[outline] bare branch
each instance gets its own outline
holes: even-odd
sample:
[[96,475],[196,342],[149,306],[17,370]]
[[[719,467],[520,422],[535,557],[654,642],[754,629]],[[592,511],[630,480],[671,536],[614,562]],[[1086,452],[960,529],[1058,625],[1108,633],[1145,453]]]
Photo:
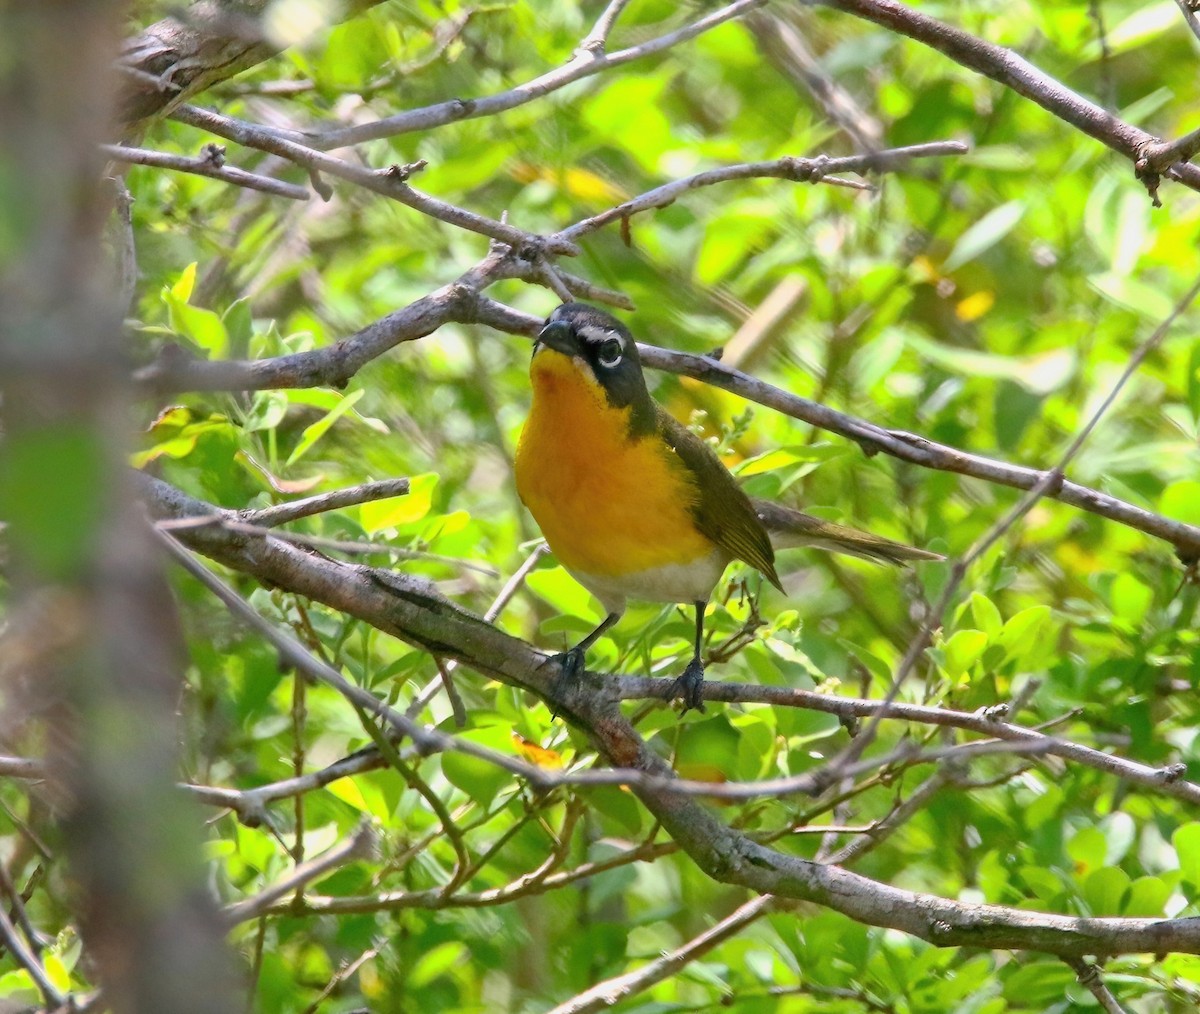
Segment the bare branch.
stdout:
[[802,36],[799,6],[783,10],[777,6],[770,10],[754,12],[747,16],[746,21],[764,53],[782,73],[789,77],[809,94],[827,118],[845,132],[856,147],[872,150],[880,148],[883,142],[883,128],[876,118],[867,113],[852,96],[826,73]]
[[306,517],[355,505],[406,495],[409,491],[410,484],[407,478],[370,482],[280,504],[265,508],[241,512],[241,518],[245,523],[262,528],[271,528]]
[[[127,124],[163,115],[178,103],[274,55],[280,49],[262,36],[255,17],[266,5],[268,0],[240,0],[237,4],[226,1],[212,3],[192,3],[186,10],[147,27],[142,33],[125,41],[118,65],[126,79],[120,95],[120,113]],[[382,0],[355,0],[341,7],[346,16],[354,16]]]
[[[1035,738],[1045,735],[1032,728],[999,721],[981,712],[965,712],[923,705],[852,698],[792,688],[727,682],[707,681],[702,690],[705,700],[728,703],[760,703],[778,707],[793,706],[835,715],[843,719],[884,718],[940,727],[952,727],[1007,740]],[[1174,766],[1160,768],[1141,764],[1063,739],[1047,736],[1043,751],[1193,803],[1200,804],[1200,785],[1183,779],[1182,772]],[[675,682],[669,678],[621,676],[608,678],[615,681],[615,693],[622,699],[667,699]]]
[[374,170],[333,157],[320,150],[286,138],[274,131],[197,107],[184,105],[173,110],[172,118],[246,146],[271,153],[289,160],[313,173],[326,173],[398,202],[445,223],[498,240],[520,250],[543,248],[550,252],[574,256],[580,251],[572,243],[552,238],[545,239],[421,193],[408,185],[407,180],[417,166],[403,167],[396,165]]
[[[469,560],[421,550],[414,550],[384,542],[338,539],[301,533],[272,531],[273,537],[299,545],[352,555],[385,554],[392,558],[425,560],[446,563],[460,569],[496,577],[499,573],[495,568]],[[157,522],[157,527],[166,533],[182,529],[209,526],[219,526],[231,532],[239,532],[249,535],[262,535],[268,528],[231,519],[222,515]]]
[[460,892],[448,895],[442,889],[384,892],[372,895],[306,896],[296,908],[279,906],[272,910],[272,914],[284,914],[295,911],[317,914],[346,914],[413,909],[479,908],[508,904],[520,898],[545,894],[604,872],[639,862],[651,862],[663,856],[677,853],[680,849],[673,841],[647,842],[605,859],[584,863],[575,868],[544,875],[540,868],[504,886],[477,892]]
[[1175,163],[1185,163],[1200,151],[1200,128],[1188,133],[1173,141],[1150,144],[1144,148],[1144,160],[1147,168],[1157,173],[1166,173]]
[[[1124,122],[1043,72],[1012,51],[983,40],[893,0],[808,0],[813,4],[840,10],[921,42],[966,67],[993,79],[1036,103],[1056,116],[1131,160],[1153,195],[1156,182],[1146,178],[1146,172],[1155,173],[1154,167],[1139,163],[1159,139],[1145,131]],[[1200,189],[1200,167],[1186,162],[1176,162],[1160,172],[1192,189]]]
[[4,755],[0,755],[0,777],[34,780],[45,778],[47,773],[45,764],[41,759]]
[[1186,25],[1196,38],[1200,41],[1200,11],[1192,0],[1175,0],[1184,18]]
[[308,143],[325,150],[420,130],[427,130],[462,120],[493,115],[533,101],[576,81],[615,66],[665,51],[762,5],[766,0],[738,0],[681,28],[627,49],[601,56],[589,49],[582,49],[565,65],[506,92],[477,99],[454,99],[402,113],[373,122],[330,130],[307,138]]
[[252,897],[226,907],[223,913],[228,925],[232,926],[256,917],[272,907],[279,900],[332,870],[357,860],[369,858],[375,851],[377,846],[376,834],[364,820],[346,840],[330,848],[320,855],[298,866],[288,875]]
[[[901,890],[837,868],[816,864],[773,850],[724,825],[703,805],[672,789],[677,780],[664,759],[644,742],[591,673],[583,675],[580,686],[556,703],[560,712],[584,727],[607,761],[639,777],[626,781],[676,843],[713,878],[757,891],[825,905],[864,923],[902,930],[939,945],[1039,950],[1060,955],[1184,952],[1200,954],[1200,919],[1080,918],[991,905],[974,905]],[[414,580],[396,574],[385,584],[374,572],[308,556],[269,537],[233,544],[230,534],[206,527],[179,533],[197,549],[225,564],[247,571],[272,584],[313,597],[439,655],[456,658],[482,674],[553,699],[554,671],[545,667],[546,656],[467,613]],[[154,479],[143,484],[153,514],[164,516],[205,513],[203,506]],[[422,748],[468,749],[473,746],[407,723],[380,704],[377,713],[404,729]],[[523,776],[530,766],[474,751],[491,762]],[[544,786],[564,782],[543,769],[531,781]],[[321,665],[305,654],[305,666]]]
[[668,978],[780,905],[771,895],[763,895],[752,899],[705,931],[674,950],[663,954],[632,972],[603,981],[568,1001],[553,1008],[548,1014],[588,1014],[607,1009]]
[[1108,1014],[1129,1014],[1126,1010],[1116,999],[1104,983],[1100,973],[1100,965],[1092,963],[1081,957],[1077,958],[1070,957],[1063,960],[1075,972],[1079,982],[1093,994],[1102,1009]]
[[224,150],[222,146],[206,144],[202,156],[192,157],[114,144],[102,144],[99,149],[107,158],[120,162],[162,168],[204,176],[250,189],[295,200],[307,201],[310,196],[307,188],[224,164]]
[[580,43],[576,50],[576,56],[590,55],[594,57],[601,56],[606,50],[608,38],[615,24],[621,13],[628,4],[630,0],[611,0],[589,33]]
[[208,362],[194,358],[176,346],[168,346],[155,362],[138,370],[133,377],[138,384],[157,392],[180,390],[252,390],[325,386],[341,388],[365,365],[399,343],[424,337],[450,321],[487,323],[507,331],[533,318],[479,296],[480,289],[507,274],[508,254],[495,250],[455,281],[370,324],[332,346],[264,360]]
[[557,233],[556,237],[574,240],[615,221],[629,218],[643,211],[668,206],[688,191],[724,182],[754,178],[776,178],[799,182],[828,182],[831,173],[844,172],[864,173],[890,171],[905,166],[914,159],[962,154],[970,150],[963,142],[946,141],[923,144],[871,153],[833,158],[821,155],[811,158],[788,156],[772,161],[739,164],[706,171],[661,186],[602,213],[577,223]]
[[[888,429],[778,388],[709,358],[639,344],[639,351],[645,364],[703,381],[820,428],[853,439],[869,454],[882,452],[899,459],[930,468],[960,474],[1015,488],[1031,490],[1046,478],[1046,472],[965,452],[911,433]],[[1060,477],[1045,489],[1045,496],[1118,522],[1171,543],[1184,563],[1200,558],[1200,527],[1170,519],[1102,492]]]
[[114,193],[113,202],[113,212],[107,230],[112,250],[112,269],[118,294],[117,305],[123,313],[128,311],[136,294],[138,277],[138,270],[132,212],[133,199],[122,177],[115,176],[110,178]]
[[0,906],[0,942],[17,963],[29,974],[48,1008],[56,1007],[64,1002],[65,997],[50,980],[42,964],[26,943],[10,919],[4,906]]
[[[386,766],[386,762],[373,747],[341,759],[317,771],[244,790],[192,784],[181,785],[182,789],[206,804],[227,808],[236,813],[241,822],[250,827],[267,826],[271,824],[266,808],[269,803],[312,791],[345,777]],[[402,756],[415,754],[415,748],[409,748],[408,754],[402,751]]]

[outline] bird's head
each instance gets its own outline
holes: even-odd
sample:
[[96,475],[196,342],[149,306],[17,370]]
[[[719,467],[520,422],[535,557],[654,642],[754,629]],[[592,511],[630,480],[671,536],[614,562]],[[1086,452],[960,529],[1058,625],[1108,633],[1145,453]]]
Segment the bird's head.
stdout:
[[620,408],[632,406],[639,415],[652,408],[634,338],[623,324],[607,312],[586,304],[572,302],[558,307],[548,317],[535,342],[531,370],[536,380],[539,373],[560,373],[565,370],[575,371],[602,390],[608,405]]

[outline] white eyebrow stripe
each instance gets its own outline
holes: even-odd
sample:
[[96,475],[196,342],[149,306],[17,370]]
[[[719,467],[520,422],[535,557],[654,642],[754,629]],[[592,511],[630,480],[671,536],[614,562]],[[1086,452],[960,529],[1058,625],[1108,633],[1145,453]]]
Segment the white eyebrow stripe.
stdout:
[[580,326],[579,333],[586,342],[597,344],[610,339],[617,339],[623,352],[625,348],[625,341],[619,333],[607,328],[590,325]]

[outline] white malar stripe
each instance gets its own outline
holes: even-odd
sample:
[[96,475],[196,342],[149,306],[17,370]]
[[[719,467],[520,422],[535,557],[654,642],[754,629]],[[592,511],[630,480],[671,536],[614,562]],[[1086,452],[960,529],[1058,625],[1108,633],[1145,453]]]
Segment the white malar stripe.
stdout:
[[728,555],[718,550],[687,564],[671,564],[650,568],[620,576],[600,576],[569,569],[573,577],[599,599],[606,609],[612,612],[622,612],[626,598],[645,601],[669,603],[689,603],[707,600],[723,573],[730,559]]

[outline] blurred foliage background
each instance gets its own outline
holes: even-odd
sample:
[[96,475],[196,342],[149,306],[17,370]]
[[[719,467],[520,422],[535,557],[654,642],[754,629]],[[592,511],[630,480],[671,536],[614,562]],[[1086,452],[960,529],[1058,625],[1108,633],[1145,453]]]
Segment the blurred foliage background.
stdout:
[[[872,193],[762,178],[693,191],[670,206],[588,237],[570,270],[630,296],[638,309],[623,315],[641,341],[700,353],[724,346],[766,305],[786,308],[741,354],[743,368],[784,388],[886,426],[1035,468],[1053,465],[1143,341],[1200,272],[1200,195],[1165,182],[1157,210],[1127,162],[1017,95],[914,43],[836,12],[783,4],[500,114],[355,146],[367,166],[429,160],[414,185],[453,203],[546,234],[680,176],[734,162],[861,151],[864,136],[887,146],[968,138],[972,151],[873,179]],[[207,835],[212,887],[227,902],[254,894],[368,819],[383,832],[382,857],[350,864],[233,933],[254,1011],[541,1011],[682,944],[746,900],[746,892],[714,884],[678,854],[628,792],[609,787],[533,795],[505,773],[448,753],[415,768],[457,823],[473,863],[463,883],[452,885],[458,853],[430,802],[393,769],[357,775],[271,806],[272,829],[214,811]],[[140,467],[225,508],[253,507],[382,477],[411,476],[411,495],[305,520],[294,531],[391,546],[364,559],[431,577],[446,594],[481,614],[532,550],[538,532],[514,495],[510,461],[528,401],[527,339],[454,324],[372,362],[346,388],[187,395],[137,404]],[[978,563],[901,699],[972,710],[1024,696],[1020,721],[1154,765],[1182,761],[1197,776],[1197,594],[1166,544],[1093,515],[1044,500]],[[486,241],[336,181],[331,201],[289,202],[193,175],[129,169],[140,280],[130,323],[131,357],[145,363],[171,342],[205,357],[265,357],[329,344],[460,275],[486,253]],[[975,761],[853,869],[904,889],[1082,916],[1200,914],[1200,821],[1188,805],[1082,766],[1000,756]],[[319,3],[286,2],[274,14],[296,41],[280,56],[207,92],[200,101],[256,123],[316,130],[508,89],[568,60],[601,8],[596,3],[385,2],[339,25]],[[1084,1010],[1097,1002],[1064,963],[1031,953],[946,950],[827,911],[775,912],[620,1007],[624,1011],[973,1012]],[[954,555],[962,554],[1016,502],[1016,491],[895,461],[691,381],[651,373],[655,396],[714,440],[749,487],[829,518]],[[731,567],[711,619],[712,677],[879,697],[949,566],[900,571],[798,551],[782,559],[786,597]],[[353,711],[332,691],[304,686],[190,579],[176,579],[191,657],[180,702],[186,781],[249,788],[319,768],[371,742]],[[1165,137],[1200,127],[1199,47],[1173,2],[972,3],[922,8],[1022,56],[1129,121]],[[1068,471],[1071,478],[1173,518],[1200,524],[1200,350],[1194,309],[1129,384]],[[666,706],[629,705],[641,732],[688,777],[748,780],[810,771],[848,741],[836,718],[798,709],[720,705],[681,720]],[[722,806],[721,818],[801,856],[831,855],[932,774],[901,765],[823,795]],[[438,672],[429,656],[331,610],[229,574],[265,615],[290,626],[319,654],[403,709]],[[51,944],[46,963],[67,989],[87,986],[65,883],[24,834],[55,842],[54,823],[18,783],[2,786],[10,872]],[[590,765],[592,749],[535,699],[462,670],[468,739],[547,764]],[[546,555],[497,622],[548,650],[559,650],[600,619],[600,607]],[[681,610],[636,605],[589,657],[596,670],[674,675],[686,660],[692,621]],[[1108,986],[1131,1011],[1194,1011],[1200,996],[1200,960],[1174,955],[1117,958],[1106,965]],[[632,45],[697,17],[704,7],[638,0],[619,19],[612,45]],[[819,74],[850,104],[838,121],[779,53],[784,32],[803,37]],[[488,295],[541,316],[558,303],[553,292],[508,280]],[[141,143],[193,155],[209,136],[163,120]],[[303,172],[231,144],[230,163],[304,183]],[[878,754],[911,736],[937,745],[944,734],[896,723],[882,726]],[[0,996],[33,1001],[29,976],[4,957]],[[548,864],[550,875],[496,903],[487,897]],[[440,695],[421,714],[454,728]],[[166,10],[147,1],[137,11],[146,24]],[[552,878],[596,862],[593,876]]]

